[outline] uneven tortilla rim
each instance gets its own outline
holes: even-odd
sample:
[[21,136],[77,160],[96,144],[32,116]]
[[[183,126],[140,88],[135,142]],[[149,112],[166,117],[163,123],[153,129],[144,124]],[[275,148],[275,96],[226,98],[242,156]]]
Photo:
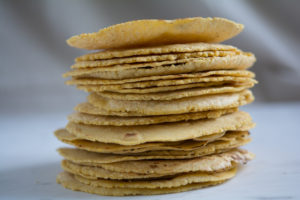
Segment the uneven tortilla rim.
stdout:
[[103,67],[107,67],[111,66],[112,67],[118,65],[124,65],[138,63],[144,63],[144,64],[156,62],[165,62],[169,61],[170,62],[185,59],[207,58],[208,57],[221,57],[234,55],[238,55],[242,53],[242,51],[235,49],[237,50],[222,50],[208,51],[192,52],[188,53],[188,52],[172,54],[151,55],[139,56],[126,57],[120,58],[116,58],[100,60],[88,60],[78,61],[71,65],[71,69],[81,69],[88,68]]
[[[101,67],[78,69],[74,69],[65,73],[62,75],[64,78],[69,77],[79,77],[90,76],[96,73],[123,73],[127,71],[137,70],[144,73],[145,71],[150,70],[155,71],[164,69],[166,72],[166,67],[168,70],[181,68],[182,73],[198,72],[212,70],[233,70],[231,69],[239,70],[243,70],[251,67],[256,60],[254,54],[247,52],[243,52],[242,54],[236,55],[220,57],[193,58],[188,59],[184,59],[173,61],[163,61],[150,63],[136,64],[135,63],[131,64],[118,65],[105,67]],[[185,69],[192,66],[190,65],[197,66],[192,72]],[[142,76],[135,76],[130,78],[140,77],[144,77]],[[171,74],[171,73],[163,74],[164,75]],[[229,64],[230,60],[233,63]],[[180,74],[178,73],[172,73],[173,74]],[[214,68],[211,67],[214,66]]]
[[[196,172],[212,173],[225,171],[237,166],[239,164],[244,164],[249,161],[253,159],[255,155],[247,151],[238,149],[228,152],[206,156],[198,158],[188,159],[185,160],[186,163],[182,163],[180,160],[180,167],[172,167],[173,170],[164,169],[163,171],[153,171],[152,166],[150,171],[148,170],[140,170],[139,166],[138,169],[139,169],[136,173],[135,170],[114,166],[119,163],[105,164],[83,164],[75,163],[71,161],[64,159],[61,163],[62,168],[67,171],[73,174],[77,174],[81,176],[85,177],[89,179],[97,179],[97,178],[118,180],[129,179],[137,179],[162,178],[171,177],[178,174]],[[140,164],[138,163],[151,162],[146,165],[157,165],[157,162],[152,160],[153,161],[131,161],[119,162],[122,163],[131,163],[135,166]],[[174,160],[170,162],[172,163],[177,162],[176,166],[178,166],[178,161]],[[192,165],[193,161],[196,161],[196,165]],[[164,160],[163,163],[169,162],[171,161]],[[240,157],[240,153],[244,154]],[[214,162],[207,162],[209,160]],[[206,164],[202,165],[204,161]],[[163,165],[165,169],[165,164],[163,164]],[[223,163],[221,166],[220,162]]]
[[95,80],[81,80],[81,83],[75,83],[75,85],[92,85],[100,87],[106,88],[106,90],[113,89],[113,90],[124,89],[141,88],[141,89],[145,88],[154,87],[163,87],[167,86],[184,85],[199,83],[221,82],[227,82],[250,83],[256,83],[255,79],[249,77],[229,76],[225,75],[227,76],[213,76],[205,77],[185,78],[181,78],[162,80],[154,80],[138,82],[125,83],[117,84],[102,84],[100,83]]
[[[115,144],[108,143],[94,142],[87,140],[83,138],[79,138],[69,133],[71,136],[71,138],[64,138],[64,136],[60,136],[59,133],[61,131],[68,131],[64,129],[60,129],[55,132],[55,136],[61,141],[67,144],[69,144],[78,148],[81,149],[93,152],[104,153],[122,154],[135,153],[140,153],[148,151],[163,150],[177,150],[188,151],[197,149],[202,147],[214,140],[227,140],[227,138],[222,137],[226,134],[230,132],[214,134],[209,135],[191,139],[192,147],[187,147],[185,141],[171,142],[162,142],[144,143],[139,145],[127,146]],[[97,150],[94,148],[87,148],[82,144],[76,144],[76,141],[85,141],[92,144],[97,143],[105,147],[96,148],[102,150]],[[237,131],[240,132],[248,132],[243,134],[247,134],[247,138],[250,135],[248,131]],[[201,143],[198,146],[192,143]],[[109,149],[107,145],[112,145]]]
[[128,190],[130,189],[118,189],[116,190],[115,188],[111,189],[105,188],[105,189],[98,187],[93,187],[83,184],[79,184],[79,180],[76,185],[76,181],[72,175],[66,172],[61,172],[57,177],[57,182],[63,186],[63,187],[76,191],[86,192],[96,194],[108,196],[119,196],[140,195],[151,195],[158,194],[175,193],[180,192],[197,189],[201,188],[215,185],[223,183],[225,181],[210,182],[206,183],[202,183],[187,185],[182,187],[174,188],[167,188],[163,190],[162,189],[158,190],[148,189],[146,193],[146,189],[143,189],[143,192],[134,190],[130,191]]
[[[161,142],[170,141],[168,142],[186,140],[204,136],[219,133],[226,131],[232,131],[239,130],[241,131],[248,130],[254,127],[256,125],[252,121],[251,116],[247,113],[240,111],[234,113],[223,116],[214,120],[222,120],[231,121],[234,119],[241,119],[238,123],[236,122],[230,125],[226,124],[212,130],[207,131],[203,132],[199,132],[199,130],[189,133],[189,135],[177,135],[176,139],[168,135],[163,138],[157,135],[152,135],[152,137],[145,137],[148,135],[146,134],[143,139],[138,138],[133,140],[124,140],[123,137],[118,136],[114,137],[108,137],[104,138],[103,136],[99,137],[99,134],[96,138],[93,132],[95,130],[91,130],[90,129],[91,133],[86,133],[88,132],[83,133],[82,130],[77,129],[70,122],[66,127],[66,128],[70,133],[78,137],[88,139],[86,140],[108,143],[114,143],[122,145],[136,145],[148,142]],[[131,131],[131,128],[123,133],[123,136],[127,132],[131,133],[136,132],[135,128],[139,131],[141,129],[146,130],[142,128],[146,126],[135,126]],[[120,127],[114,127],[115,130],[110,130],[109,132],[113,133],[113,131],[120,133]],[[162,125],[153,125],[152,128],[161,128]],[[180,127],[188,122],[178,122]],[[175,126],[170,128],[174,128],[178,129],[178,124]],[[87,128],[90,128],[90,125],[80,125],[83,126],[87,126]],[[202,120],[197,120],[196,125],[201,121]],[[233,118],[228,118],[229,115],[233,116]],[[146,133],[152,130],[151,129],[144,132]],[[194,124],[190,125],[190,121],[189,123],[190,126],[196,126]],[[208,125],[212,120],[208,120]],[[103,129],[103,132],[108,130]],[[168,130],[170,127],[168,124]]]
[[[248,135],[246,138],[242,138],[242,134],[231,138],[227,140],[223,140],[213,141],[202,147],[187,151],[177,150],[157,150],[145,152],[129,154],[110,154],[105,153],[91,152],[87,150],[74,148],[59,148],[58,151],[60,155],[64,157],[64,158],[73,162],[85,165],[96,164],[107,164],[121,162],[131,161],[154,160],[168,160],[189,159],[221,153],[229,151],[237,148],[241,146],[245,145],[251,141],[251,139]],[[83,153],[87,158],[83,158],[79,155]],[[95,159],[95,154],[100,159]],[[79,156],[76,157],[77,153]]]
[[[77,174],[83,177],[90,179],[95,179],[100,178],[104,179],[117,180],[122,180],[127,179],[136,180],[158,178],[162,178],[172,176],[172,174],[163,175],[161,174],[139,174],[130,172],[128,173],[116,172],[104,169],[104,168],[93,166],[81,165],[64,159],[63,161],[62,159],[61,165],[62,169],[72,174]],[[101,171],[99,174],[99,170]]]
[[[254,96],[250,90],[246,90],[236,93],[215,94],[211,95],[187,98],[175,100],[167,106],[165,106],[166,102],[164,101],[131,101],[113,100],[97,96],[97,93],[91,93],[87,98],[89,103],[96,107],[101,108],[110,112],[131,112],[140,114],[145,116],[150,115],[165,115],[180,114],[192,112],[199,112],[211,110],[216,110],[223,109],[232,108],[248,104],[254,101]],[[180,102],[182,104],[181,107],[175,108],[174,104],[175,105],[179,106]],[[220,103],[220,99],[223,101]],[[216,101],[219,104],[215,104]],[[126,104],[126,107],[122,106]],[[199,103],[202,102],[202,105]]]
[[[143,116],[139,117],[131,116],[133,117],[119,116],[99,115],[99,118],[97,115],[84,113],[74,113],[68,116],[68,120],[75,123],[80,123],[90,125],[107,125],[120,126],[143,125],[158,124],[162,123],[171,122],[185,121],[203,119],[216,118],[226,114],[235,112],[239,109],[237,108],[232,108],[216,110],[199,112],[186,113],[174,115]],[[119,118],[119,121],[116,119]]]
[[207,95],[211,95],[223,93],[231,93],[240,92],[246,89],[253,87],[253,84],[248,84],[250,85],[246,85],[240,86],[242,85],[230,86],[211,87],[207,88],[192,88],[184,90],[180,90],[168,92],[163,92],[147,94],[129,93],[125,95],[121,93],[113,92],[97,92],[97,95],[99,95],[103,97],[103,98],[107,98],[117,100],[127,100],[131,101],[138,100],[171,100],[197,96]]
[[[248,56],[240,55],[239,56],[208,58],[205,58],[206,60],[202,59],[202,61],[196,61],[178,65],[172,65],[151,67],[151,66],[143,68],[131,69],[127,69],[120,71],[105,71],[101,68],[95,68],[91,70],[76,70],[70,71],[64,74],[63,77],[68,76],[78,77],[83,78],[89,77],[90,78],[113,79],[124,79],[141,77],[162,75],[177,74],[187,73],[202,72],[212,70],[244,70],[250,68],[256,60],[255,56],[250,57]],[[207,59],[214,60],[211,62],[207,62]],[[106,68],[111,70],[114,68]]]
[[[218,171],[230,167],[234,164],[245,164],[256,156],[254,154],[245,150],[237,148],[226,152],[199,157],[197,158],[185,159],[186,162],[182,162],[182,160],[149,160],[127,161],[116,163],[110,163],[100,164],[92,163],[87,166],[94,166],[103,168],[107,170],[118,172],[129,173],[131,172],[144,174],[147,173],[160,174],[164,175],[181,173],[197,171]],[[145,172],[144,167],[138,166],[137,167],[137,163],[140,163],[150,165],[157,162],[163,163],[154,168],[152,166]],[[192,167],[187,169],[185,165],[190,165],[194,160],[198,161],[197,165],[192,165]],[[204,165],[202,164],[207,163],[207,159],[210,160],[214,160],[211,166]],[[218,159],[220,159],[225,162],[221,166],[220,163],[216,162],[217,158]],[[176,167],[173,163],[181,163]],[[133,165],[136,168],[132,168]]]
[[103,92],[114,92],[126,95],[127,94],[148,94],[157,93],[168,92],[197,88],[223,87],[240,85],[239,86],[253,85],[257,83],[256,80],[249,78],[245,78],[243,82],[228,81],[212,82],[196,82],[194,83],[164,86],[156,86],[141,88],[120,88],[112,86],[102,85],[104,86],[94,85],[77,85],[76,88],[82,90],[86,92],[100,93]]
[[[125,48],[139,46],[149,46],[150,43],[153,46],[154,41],[166,34],[174,35],[172,40],[170,40],[171,36],[164,40],[160,39],[158,43],[163,44],[186,43],[197,42],[218,43],[235,36],[241,32],[244,26],[227,19],[221,18],[209,18],[195,17],[193,18],[186,18],[170,20],[160,20],[154,19],[130,21],[110,26],[93,33],[85,33],[71,37],[67,41],[68,45],[73,47],[86,49],[90,50],[95,49],[102,49]],[[178,36],[182,36],[183,33],[193,35],[194,38],[196,34],[202,34],[202,39],[191,39],[178,40]],[[127,32],[134,34],[134,40],[119,41],[119,37]],[[136,31],[138,32],[132,33],[133,30],[145,25],[146,23],[149,30],[151,26],[152,32],[147,38],[143,35],[149,32],[144,28]],[[187,25],[188,23],[190,28],[194,28],[196,25],[200,28],[197,30],[189,30],[179,31],[178,27],[182,27]],[[225,32],[221,35],[216,33],[216,27],[219,31],[223,30]],[[210,39],[207,39],[208,35],[210,34]],[[208,34],[207,30],[211,31]]]
[[116,188],[114,189],[123,188],[147,188],[151,189],[160,188],[167,188],[178,187],[194,183],[218,181],[226,180],[235,177],[237,170],[237,166],[232,168],[225,171],[211,173],[199,172],[195,172],[189,173],[179,174],[167,179],[161,178],[163,179],[147,180],[146,181],[142,180],[127,181],[121,180],[114,180],[100,179],[102,178],[92,180],[82,176],[74,174],[75,179],[84,184],[90,185],[95,187]]
[[163,45],[152,47],[135,48],[125,49],[119,49],[100,51],[83,55],[76,58],[75,62],[81,61],[94,60],[98,60],[120,58],[132,57],[137,56],[160,55],[168,54],[185,53],[201,52],[207,50],[212,51],[225,50],[238,51],[242,51],[234,46],[216,43],[202,43],[200,42],[198,43],[179,44]]
[[113,84],[134,83],[136,82],[149,81],[166,80],[184,78],[195,78],[206,77],[217,76],[215,77],[222,76],[227,76],[242,77],[255,78],[255,74],[253,72],[246,70],[219,70],[215,71],[210,71],[194,73],[179,74],[171,75],[167,75],[159,76],[161,75],[136,78],[124,79],[119,80],[111,79],[100,79],[94,78],[96,79],[90,78],[74,78],[65,82],[66,85],[70,85],[81,84],[81,81],[92,81],[98,84],[108,85]]

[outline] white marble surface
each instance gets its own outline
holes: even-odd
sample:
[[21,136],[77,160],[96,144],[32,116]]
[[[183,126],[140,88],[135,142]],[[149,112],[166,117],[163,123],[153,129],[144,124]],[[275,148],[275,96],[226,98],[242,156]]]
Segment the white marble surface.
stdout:
[[[123,199],[190,199],[258,199],[262,200],[277,199],[300,199],[300,154],[300,134],[299,130],[300,120],[300,104],[263,104],[246,106],[243,110],[249,110],[258,126],[252,132],[253,142],[246,147],[257,155],[255,160],[251,162],[239,172],[235,178],[224,184],[219,186],[195,191],[166,195],[130,197],[126,197]],[[0,113],[0,133],[1,137],[0,144],[0,199],[10,200],[13,199],[37,199],[41,200],[64,199],[120,199],[117,197],[105,197],[70,191],[63,188],[55,182],[55,175],[61,171],[59,163],[61,159],[55,151],[56,148],[63,145],[55,139],[52,133],[56,128],[64,126],[66,122],[65,118],[68,113],[45,113],[33,114],[24,113],[8,114]]]

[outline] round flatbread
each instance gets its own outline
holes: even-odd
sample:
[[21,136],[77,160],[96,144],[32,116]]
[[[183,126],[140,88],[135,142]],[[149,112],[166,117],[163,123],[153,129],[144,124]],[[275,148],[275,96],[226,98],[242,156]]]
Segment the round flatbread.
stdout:
[[114,89],[114,86],[110,86],[88,85],[79,85],[78,84],[77,89],[83,90],[87,92],[102,92],[106,91],[113,92],[117,92],[125,95],[128,94],[142,94],[155,93],[172,91],[183,90],[193,88],[205,88],[212,87],[225,86],[242,85],[246,85],[253,84],[254,86],[254,81],[250,79],[249,81],[245,82],[235,82],[231,81],[213,82],[192,83],[192,84],[177,85],[165,86],[158,87],[138,88],[128,88]]
[[97,115],[81,113],[74,113],[68,116],[68,120],[71,122],[92,125],[104,125],[121,126],[144,125],[157,124],[169,122],[185,121],[202,119],[215,118],[219,117],[225,114],[236,112],[239,108],[228,108],[230,109],[225,109],[208,111],[192,113],[189,113],[174,115],[148,116],[139,116],[127,117],[113,116]]
[[207,51],[211,51],[215,52],[220,51],[241,51],[235,47],[228,45],[222,44],[206,43],[198,42],[200,43],[177,44],[165,45],[161,45],[153,47],[132,48],[128,49],[117,49],[101,51],[86,54],[76,58],[75,62],[85,61],[102,60],[106,60],[120,58],[132,58],[134,59],[138,57],[145,57],[149,58],[149,56],[154,56],[158,55],[159,56],[190,53],[192,54]]
[[[100,164],[89,165],[85,165],[77,164],[67,160],[62,160],[62,168],[67,171],[73,174],[79,175],[85,177],[89,179],[97,179],[97,178],[118,180],[129,179],[139,179],[162,178],[166,178],[171,177],[177,174],[187,173],[194,172],[201,172],[212,173],[224,171],[235,167],[238,163],[245,164],[250,160],[253,159],[254,155],[244,150],[232,150],[232,151],[215,155],[206,156],[201,158],[197,158],[186,160],[174,160],[170,161],[166,160],[162,161],[155,160],[149,161],[130,161],[119,163],[106,164],[106,168],[110,168],[118,170],[121,169],[116,165],[125,166],[132,166],[133,163],[138,165],[134,168],[139,167],[143,167],[139,171],[143,173],[130,172],[133,170],[121,170],[126,172],[112,171],[101,167]],[[156,168],[162,165],[164,166],[162,170],[154,170],[160,172],[158,173],[151,172],[151,168]],[[173,164],[175,169],[171,169]]]
[[[194,138],[190,140],[175,142],[159,142],[145,143],[137,145],[123,145],[90,141],[83,138],[79,138],[74,135],[70,133],[65,129],[59,129],[54,133],[57,138],[61,141],[68,144],[72,145],[78,148],[93,152],[105,153],[122,154],[138,153],[150,151],[161,150],[175,150],[188,151],[195,150],[204,146],[210,142],[215,141],[227,141],[229,137],[224,137],[225,133],[226,132],[213,134],[211,135]],[[241,136],[248,137],[248,133],[249,132],[245,131],[241,132]],[[229,131],[225,134],[234,134]]]
[[178,160],[147,160],[129,161],[110,163],[90,163],[84,165],[99,167],[108,170],[116,172],[129,173],[148,174],[152,174],[171,175],[183,173],[199,171],[206,172],[211,172],[220,171],[226,169],[231,168],[237,164],[245,164],[254,158],[254,154],[251,153],[245,150],[238,149],[234,149],[227,152],[195,158],[190,159]]
[[118,196],[141,195],[151,195],[160,194],[175,193],[180,192],[197,189],[201,188],[215,185],[223,183],[226,180],[212,182],[196,183],[183,186],[176,187],[170,188],[149,189],[131,188],[112,188],[96,187],[81,183],[80,181],[76,180],[72,174],[65,172],[61,172],[57,177],[57,182],[60,184],[64,187],[75,191],[80,191],[89,193],[102,195],[109,196]]
[[92,85],[98,84],[96,85],[112,85],[117,84],[132,83],[148,81],[168,80],[175,79],[193,78],[210,77],[228,76],[241,77],[254,78],[255,74],[252,72],[245,70],[218,70],[216,71],[212,71],[193,73],[185,74],[181,74],[157,76],[142,77],[136,78],[127,79],[113,80],[90,78],[74,78],[65,82],[68,85],[81,85],[85,84]]
[[143,63],[147,65],[147,63],[161,62],[166,61],[172,61],[169,63],[176,63],[176,61],[184,60],[194,58],[218,57],[221,57],[239,54],[242,52],[237,50],[233,51],[228,50],[226,51],[205,51],[199,52],[185,53],[169,54],[153,55],[141,56],[137,56],[121,58],[117,58],[101,60],[97,60],[79,61],[72,65],[71,68],[74,69],[89,68],[102,67],[106,67],[110,66],[113,67],[116,65],[121,65],[138,63],[142,64]]
[[67,82],[67,84],[82,85],[94,85],[100,88],[103,88],[102,91],[109,90],[117,90],[135,88],[139,88],[160,87],[167,86],[182,85],[198,83],[209,83],[213,82],[232,83],[238,82],[239,83],[251,83],[251,82],[255,83],[257,82],[253,79],[248,77],[226,76],[212,76],[208,77],[204,77],[184,78],[180,78],[164,80],[159,80],[145,81],[129,83],[113,84],[105,84],[103,85],[96,80],[98,79],[84,79],[75,81],[75,80]]
[[130,48],[140,46],[151,46],[167,44],[188,43],[196,42],[217,43],[229,39],[233,37],[242,31],[244,25],[222,18],[208,18],[196,17],[194,18],[189,18],[170,20],[159,20],[155,19],[149,20],[136,20],[114,25],[100,30],[94,33],[86,33],[74,36],[68,39],[67,42],[70,46],[85,49],[102,49],[125,48]]
[[146,116],[151,115],[167,115],[206,111],[210,110],[214,110],[232,108],[244,105],[249,103],[254,100],[253,94],[248,90],[237,93],[230,93],[211,95],[192,97],[174,100],[172,101],[126,101],[116,100],[104,98],[100,96],[95,93],[90,94],[88,97],[88,102],[95,106],[104,110],[116,112],[125,112],[136,113],[141,114]]
[[[153,150],[145,152],[125,154],[121,155],[113,154],[102,153],[92,152],[80,149],[68,148],[61,148],[57,150],[64,158],[73,162],[82,164],[99,163],[110,163],[126,161],[139,160],[150,160],[159,159],[163,160],[182,159],[186,159],[204,156],[223,152],[227,151],[231,149],[239,147],[246,144],[252,140],[248,136],[247,132],[234,132],[224,135],[223,140],[219,140],[208,142],[205,146],[201,145],[194,149],[189,151],[175,150]],[[90,146],[82,146],[86,149],[91,149]]]
[[188,173],[179,175],[166,179],[144,180],[135,180],[131,181],[123,180],[109,180],[101,179],[93,180],[85,178],[79,175],[75,175],[75,179],[84,184],[93,186],[93,187],[116,188],[116,189],[121,188],[141,188],[139,189],[146,188],[150,189],[161,188],[170,188],[182,186],[194,183],[198,183],[227,180],[234,177],[237,171],[236,167],[225,171],[212,173],[198,172]]
[[[129,93],[125,94],[116,92],[111,92],[107,91],[103,92],[97,92],[97,96],[98,95],[105,98],[117,100],[130,100],[128,101],[136,100],[141,101],[139,100],[146,101],[153,100],[157,101],[161,100],[163,101],[168,100],[183,99],[181,98],[200,96],[206,95],[210,95],[224,93],[235,93],[240,92],[246,89],[250,88],[254,86],[254,84],[249,84],[247,85],[229,85],[231,86],[225,85],[216,87],[198,88],[190,88],[182,90],[168,91],[164,92],[150,93],[142,94],[144,93]],[[92,113],[92,110],[81,109],[83,110],[83,112],[94,114],[96,110]],[[83,106],[78,106],[81,107]]]
[[67,160],[63,160],[61,163],[61,167],[66,171],[73,174],[79,175],[86,178],[91,179],[95,179],[99,178],[106,179],[120,180],[127,179],[146,179],[161,178],[165,178],[170,176],[171,175],[153,174],[148,174],[128,173],[116,172],[104,169],[100,167],[98,167],[83,165],[77,164]]
[[238,55],[219,57],[196,58],[179,60],[175,61],[168,61],[156,62],[150,63],[117,65],[113,66],[92,68],[80,69],[75,69],[65,73],[62,77],[67,77],[71,76],[73,77],[88,78],[115,79],[124,79],[141,77],[163,75],[181,74],[185,73],[200,72],[212,70],[244,70],[252,66],[256,60],[255,56],[250,53],[243,53]]
[[171,91],[195,87],[209,87],[219,85],[225,85],[236,84],[245,85],[258,83],[254,79],[246,77],[221,76],[223,77],[213,77],[191,78],[167,80],[147,81],[131,83],[115,84],[111,85],[91,84],[87,82],[83,83],[84,84],[79,84],[79,87],[86,88],[88,89],[89,87],[94,88],[98,91],[113,91],[121,93],[133,93],[134,90],[137,93],[135,90],[142,91],[138,93],[148,93],[143,91],[155,92],[159,92],[164,91],[164,87],[169,89],[165,91]]
[[139,83],[132,83],[116,85],[77,85],[77,88],[83,90],[87,92],[106,92],[104,91],[115,92],[125,94],[143,94],[163,92],[182,90],[193,88],[203,88],[223,86],[246,85],[253,85],[257,83],[254,79],[250,78],[238,77],[223,77],[215,78],[211,77],[211,78],[190,79],[186,79],[182,80],[181,79],[175,80],[159,81]]
[[69,132],[79,138],[83,138],[87,140],[108,143],[114,143],[122,145],[136,145],[149,142],[170,142],[186,140],[218,133],[222,133],[225,131],[236,131],[234,130],[246,131],[255,126],[249,114],[245,112],[240,111],[225,115],[215,119],[210,119],[198,120],[183,122],[178,122],[163,124],[139,126],[104,126],[86,125],[77,123],[69,122],[66,127]]

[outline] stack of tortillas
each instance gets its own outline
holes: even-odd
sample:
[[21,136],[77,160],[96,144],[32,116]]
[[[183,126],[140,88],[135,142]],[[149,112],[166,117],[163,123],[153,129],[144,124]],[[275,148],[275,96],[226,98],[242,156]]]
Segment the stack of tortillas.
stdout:
[[238,110],[238,107],[252,102],[254,98],[249,89],[256,83],[253,73],[247,70],[256,61],[253,54],[244,52],[232,46],[217,43],[231,38],[242,31],[243,25],[221,18],[203,18],[199,17],[175,20],[145,20],[133,21],[108,27],[95,33],[83,34],[72,37],[67,41],[70,46],[91,50],[100,49],[104,50],[76,57],[75,64],[71,66],[72,70],[63,75],[71,78],[66,84],[76,85],[78,89],[84,90],[90,93],[86,101],[74,107],[76,112],[68,117],[69,121],[65,129],[56,130],[55,134],[58,139],[76,148],[59,148],[59,153],[63,156],[62,167],[65,171],[58,175],[57,181],[65,187],[74,190],[104,195],[122,196],[127,195],[147,195],[180,192],[220,184],[236,175],[238,163],[245,163],[253,158],[253,154],[237,148],[250,142],[249,131],[254,125],[249,114]]

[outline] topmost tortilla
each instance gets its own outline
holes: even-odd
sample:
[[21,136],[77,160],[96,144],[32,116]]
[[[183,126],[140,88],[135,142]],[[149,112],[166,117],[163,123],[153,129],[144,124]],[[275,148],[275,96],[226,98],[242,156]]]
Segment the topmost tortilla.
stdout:
[[150,46],[170,44],[183,43],[203,42],[212,43],[216,43],[224,41],[231,38],[240,33],[243,29],[243,25],[223,18],[208,18],[196,17],[194,18],[188,18],[172,20],[143,20],[131,21],[115,25],[105,28],[93,33],[85,33],[71,37],[66,41],[70,46],[89,50],[96,49],[132,48],[133,47]]

